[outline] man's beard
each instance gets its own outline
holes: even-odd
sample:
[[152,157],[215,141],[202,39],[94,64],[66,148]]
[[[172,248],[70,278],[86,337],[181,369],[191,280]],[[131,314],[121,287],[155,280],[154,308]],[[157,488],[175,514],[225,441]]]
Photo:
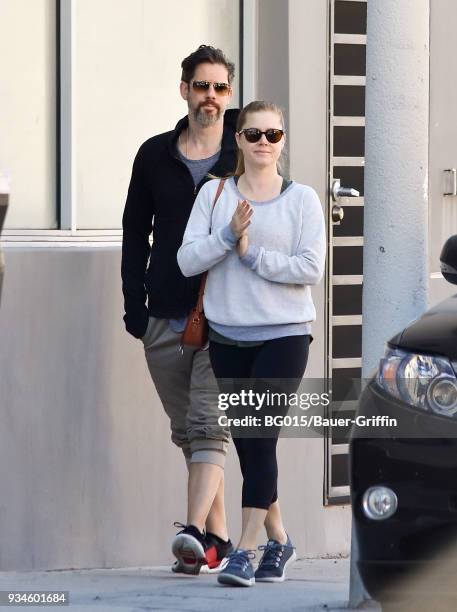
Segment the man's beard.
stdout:
[[190,110],[194,120],[202,127],[208,127],[214,125],[224,114],[220,107],[216,105],[211,105],[216,109],[217,113],[211,114],[207,113],[203,107],[204,107],[206,103],[202,103],[196,108],[191,108]]

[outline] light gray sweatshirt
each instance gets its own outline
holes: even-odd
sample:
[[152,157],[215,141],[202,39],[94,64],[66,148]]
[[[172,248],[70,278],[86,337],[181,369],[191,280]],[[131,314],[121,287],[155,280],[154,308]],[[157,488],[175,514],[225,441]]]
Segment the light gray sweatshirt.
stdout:
[[326,246],[325,225],[321,204],[315,191],[310,187],[293,182],[276,198],[264,202],[249,201],[254,210],[249,228],[249,251],[242,259],[238,256],[235,246],[236,242],[229,225],[239,199],[244,199],[231,177],[226,183],[212,213],[212,207],[219,180],[211,180],[202,187],[195,201],[177,257],[182,273],[186,276],[193,276],[209,270],[204,297],[205,314],[210,322],[230,326],[264,326],[311,322],[316,316],[309,286],[319,282],[324,272]]

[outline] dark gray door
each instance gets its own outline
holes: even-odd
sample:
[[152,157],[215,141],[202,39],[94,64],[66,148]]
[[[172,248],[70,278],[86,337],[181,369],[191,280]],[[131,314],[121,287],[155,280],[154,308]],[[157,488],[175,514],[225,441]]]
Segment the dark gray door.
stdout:
[[[366,0],[330,0],[330,16],[329,151],[329,217],[328,299],[327,303],[328,349],[327,374],[332,380],[333,400],[345,400],[339,405],[338,416],[353,416],[356,407],[355,394],[351,392],[351,380],[361,376],[363,252],[365,90],[366,11],[367,6]],[[349,492],[348,469],[348,447],[342,430],[329,429],[326,438],[325,503],[344,503],[348,501]],[[360,194],[356,197],[348,195],[351,188]],[[337,190],[336,180],[340,180],[341,190]],[[345,217],[338,221],[341,208]]]

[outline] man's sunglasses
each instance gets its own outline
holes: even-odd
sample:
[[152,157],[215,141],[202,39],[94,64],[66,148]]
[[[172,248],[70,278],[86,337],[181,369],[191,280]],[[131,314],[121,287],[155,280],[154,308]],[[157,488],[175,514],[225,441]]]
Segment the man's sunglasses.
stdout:
[[198,92],[205,92],[209,90],[211,84],[212,84],[215,92],[219,95],[227,95],[230,90],[230,84],[223,82],[212,82],[204,80],[194,81],[193,80],[192,85],[193,89]]
[[240,135],[244,133],[246,140],[251,143],[255,143],[259,141],[264,133],[268,142],[273,143],[278,143],[283,136],[285,132],[280,129],[268,129],[262,132],[259,128],[246,128],[237,133]]

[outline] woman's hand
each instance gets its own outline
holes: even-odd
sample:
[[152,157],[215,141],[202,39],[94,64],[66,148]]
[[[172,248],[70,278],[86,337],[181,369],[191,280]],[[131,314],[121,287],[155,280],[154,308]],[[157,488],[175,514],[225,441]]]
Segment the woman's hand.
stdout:
[[247,230],[247,229],[250,224],[250,219],[253,213],[253,209],[251,205],[245,200],[239,201],[230,223],[230,228],[239,240]]
[[243,257],[247,252],[249,244],[249,242],[247,230],[245,230],[245,231],[238,241],[237,244],[236,249],[239,256],[239,257]]

